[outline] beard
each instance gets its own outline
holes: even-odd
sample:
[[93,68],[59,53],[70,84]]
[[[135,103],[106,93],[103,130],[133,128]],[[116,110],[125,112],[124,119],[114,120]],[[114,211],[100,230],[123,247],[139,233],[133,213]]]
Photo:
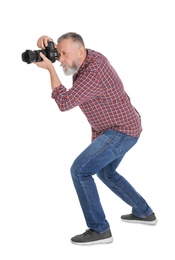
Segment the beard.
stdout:
[[70,67],[66,69],[66,64],[61,64],[64,74],[67,76],[73,75],[78,71],[79,67],[77,64],[73,63],[74,64]]

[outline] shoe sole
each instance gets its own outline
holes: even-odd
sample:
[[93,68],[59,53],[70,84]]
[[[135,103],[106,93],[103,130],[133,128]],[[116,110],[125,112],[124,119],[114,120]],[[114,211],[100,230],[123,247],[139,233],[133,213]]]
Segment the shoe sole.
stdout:
[[153,221],[145,221],[141,220],[143,221],[135,220],[130,220],[122,219],[123,222],[134,223],[136,223],[148,225],[156,225],[157,223],[157,219]]
[[72,243],[76,245],[91,245],[104,244],[108,244],[113,242],[113,237],[110,237],[110,238],[98,240],[97,241],[83,242],[75,242],[71,240],[71,244]]

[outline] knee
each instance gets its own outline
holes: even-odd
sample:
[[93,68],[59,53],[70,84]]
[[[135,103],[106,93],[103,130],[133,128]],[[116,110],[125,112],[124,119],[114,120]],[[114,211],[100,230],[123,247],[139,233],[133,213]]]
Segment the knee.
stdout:
[[98,178],[103,182],[106,183],[104,182],[109,182],[107,181],[113,180],[117,181],[120,177],[120,176],[116,171],[112,171],[109,169],[107,168],[109,167],[106,167],[104,168],[97,173]]
[[83,175],[81,169],[81,165],[76,162],[76,160],[75,160],[72,165],[70,169],[70,172],[73,180],[78,179],[76,180],[81,179],[82,175]]
[[107,178],[107,175],[105,169],[105,168],[101,170],[97,173],[97,176],[101,181],[105,181],[103,180]]

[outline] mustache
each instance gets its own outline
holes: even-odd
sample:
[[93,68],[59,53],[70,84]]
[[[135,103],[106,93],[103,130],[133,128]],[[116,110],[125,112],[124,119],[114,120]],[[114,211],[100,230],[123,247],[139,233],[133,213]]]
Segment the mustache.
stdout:
[[60,67],[64,67],[68,65],[69,64],[65,64],[61,63],[60,66]]

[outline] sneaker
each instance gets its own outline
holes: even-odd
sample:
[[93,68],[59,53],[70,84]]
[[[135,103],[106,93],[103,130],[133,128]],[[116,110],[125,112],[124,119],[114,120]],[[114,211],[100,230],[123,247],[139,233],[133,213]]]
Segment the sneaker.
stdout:
[[149,215],[145,218],[142,218],[134,216],[133,214],[123,215],[121,217],[122,221],[133,223],[138,223],[150,225],[156,225],[157,221],[157,220],[154,213],[153,213]]
[[82,234],[76,236],[70,239],[73,244],[82,245],[87,245],[104,244],[111,243],[113,240],[112,235],[110,229],[102,233],[99,233],[91,229],[88,229]]

